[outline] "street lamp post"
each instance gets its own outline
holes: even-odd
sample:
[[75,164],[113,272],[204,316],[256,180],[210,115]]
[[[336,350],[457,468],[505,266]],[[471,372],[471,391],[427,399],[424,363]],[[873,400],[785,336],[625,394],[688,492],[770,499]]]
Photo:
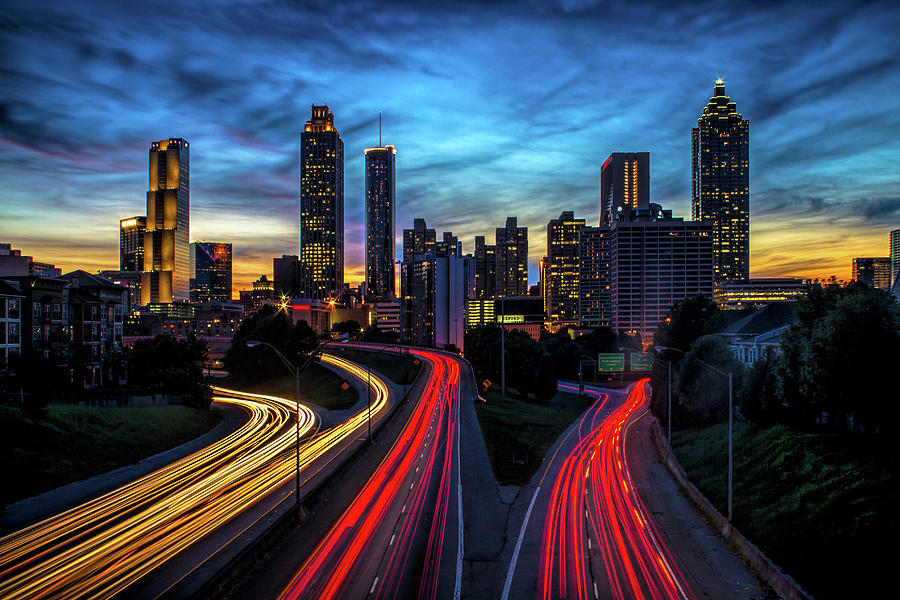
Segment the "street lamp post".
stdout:
[[504,401],[506,397],[506,391],[505,352],[505,330],[504,323],[505,309],[504,298],[502,295],[500,299],[501,305],[500,316],[501,338],[501,394]]
[[[677,348],[662,346],[656,346],[655,349],[665,351],[669,350],[679,352],[695,360],[709,369],[719,374],[727,377],[728,381],[728,466],[727,489],[727,519],[729,523],[732,521],[733,511],[733,397],[732,372],[727,372],[704,361]],[[669,442],[671,446],[671,363],[669,360]]]
[[296,406],[295,425],[295,438],[296,504],[300,504],[300,460],[299,456],[300,442],[300,377],[302,373],[312,361],[321,348],[330,343],[330,341],[317,345],[308,359],[300,366],[293,365],[274,345],[266,342],[255,340],[248,340],[246,343],[247,347],[266,346],[273,350],[291,373],[295,376],[295,402]]

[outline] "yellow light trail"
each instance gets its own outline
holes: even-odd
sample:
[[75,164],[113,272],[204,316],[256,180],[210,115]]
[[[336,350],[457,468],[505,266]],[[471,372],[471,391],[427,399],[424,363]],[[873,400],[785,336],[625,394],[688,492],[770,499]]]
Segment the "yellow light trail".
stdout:
[[[238,406],[250,413],[248,421],[232,434],[195,453],[88,502],[0,539],[0,598],[111,598],[192,544],[224,524],[295,476],[293,419],[296,411],[295,402],[282,398],[214,388],[214,401]],[[368,414],[364,409],[341,424],[312,436],[300,446],[301,475],[306,482],[325,466],[318,461],[331,451],[336,451],[327,464],[355,439]],[[373,375],[370,382],[373,417],[378,417],[387,407],[388,389],[384,381]],[[365,382],[367,371],[353,362],[326,354],[321,357]],[[301,436],[308,436],[317,426],[316,414],[301,404],[299,417]]]

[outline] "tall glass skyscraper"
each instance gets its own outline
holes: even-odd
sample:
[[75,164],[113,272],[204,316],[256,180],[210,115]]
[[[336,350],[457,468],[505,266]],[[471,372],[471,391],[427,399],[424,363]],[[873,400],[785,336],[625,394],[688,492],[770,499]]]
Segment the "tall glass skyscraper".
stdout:
[[713,245],[716,286],[727,280],[745,280],[749,278],[749,121],[736,111],[736,104],[726,95],[724,82],[720,78],[715,83],[714,93],[698,120],[698,127],[692,129],[692,220],[710,220],[713,224]]
[[149,155],[149,188],[147,194],[147,210],[143,249],[144,259],[141,283],[141,304],[189,301],[190,179],[190,158],[188,142],[180,138],[171,138],[152,143]]
[[396,209],[395,186],[396,170],[395,166],[396,150],[392,145],[381,147],[369,148],[365,150],[365,187],[366,233],[365,256],[367,295],[376,300],[389,300],[395,296],[395,229]]
[[334,126],[334,117],[327,105],[312,105],[312,117],[306,124],[300,138],[300,281],[301,295],[308,298],[321,299],[335,298],[341,293],[343,286],[344,221],[343,217],[344,199],[344,147],[339,133]]
[[648,208],[650,196],[650,152],[612,152],[601,167],[600,188],[600,225],[610,225],[625,208]]
[[580,232],[585,226],[585,219],[575,219],[573,211],[563,211],[558,219],[549,220],[547,227],[547,253],[542,271],[542,287],[546,317],[555,326],[577,325],[579,306],[579,240]]
[[144,236],[146,228],[146,216],[136,216],[129,218],[120,220],[120,262],[119,269],[122,271],[138,272],[143,271],[143,254]]
[[190,286],[190,301],[195,302],[230,302],[232,297],[232,244],[228,243],[208,242],[195,242],[190,244],[190,259],[191,263]]
[[505,227],[495,229],[496,263],[496,291],[498,296],[523,296],[528,294],[528,273],[527,269],[528,251],[528,232],[527,227],[518,227],[517,217],[507,217]]

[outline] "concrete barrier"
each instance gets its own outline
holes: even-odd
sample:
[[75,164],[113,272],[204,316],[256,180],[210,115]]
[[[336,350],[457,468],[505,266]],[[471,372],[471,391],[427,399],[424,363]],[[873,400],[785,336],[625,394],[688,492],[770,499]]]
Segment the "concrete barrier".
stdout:
[[710,521],[714,524],[723,537],[732,544],[737,551],[764,582],[768,585],[780,596],[786,600],[813,600],[812,596],[803,590],[796,581],[787,575],[731,524],[712,504],[688,478],[666,439],[658,419],[651,417],[651,435],[658,452],[664,463],[682,488]]

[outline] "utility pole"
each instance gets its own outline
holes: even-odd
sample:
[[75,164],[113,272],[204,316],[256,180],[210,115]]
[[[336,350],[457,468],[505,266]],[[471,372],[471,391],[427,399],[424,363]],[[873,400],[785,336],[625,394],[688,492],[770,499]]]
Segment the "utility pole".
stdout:
[[506,378],[505,365],[505,329],[503,320],[505,311],[504,298],[505,297],[501,296],[501,313],[500,317],[501,335],[501,394],[503,399],[506,400],[506,387],[505,382]]

